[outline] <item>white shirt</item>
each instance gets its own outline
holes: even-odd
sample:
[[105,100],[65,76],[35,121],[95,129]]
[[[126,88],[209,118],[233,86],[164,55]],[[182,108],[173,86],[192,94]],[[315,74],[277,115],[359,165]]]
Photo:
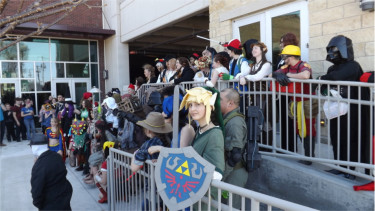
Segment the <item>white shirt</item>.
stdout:
[[[247,60],[246,60],[242,62],[241,65],[241,70],[235,77],[235,79],[239,79],[240,76],[245,76],[249,74],[250,72],[250,67]],[[241,55],[237,60],[237,65],[239,61],[241,61],[243,56]]]
[[[258,81],[264,78],[270,74],[272,73],[272,68],[270,63],[268,62],[266,62],[262,67],[256,74],[252,75],[246,75],[245,78],[250,81]],[[252,70],[257,70],[259,68],[260,64],[260,62],[252,67],[254,69]]]

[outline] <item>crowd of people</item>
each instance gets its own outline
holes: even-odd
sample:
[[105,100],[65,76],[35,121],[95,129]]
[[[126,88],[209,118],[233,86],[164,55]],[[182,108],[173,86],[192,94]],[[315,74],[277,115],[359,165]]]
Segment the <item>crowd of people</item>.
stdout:
[[[134,153],[130,168],[135,172],[141,169],[145,161],[157,159],[162,147],[182,147],[191,146],[205,159],[216,167],[216,171],[223,175],[223,181],[242,187],[247,183],[247,170],[242,157],[247,141],[247,131],[246,118],[243,114],[241,91],[258,89],[254,86],[246,86],[251,82],[255,82],[267,77],[272,77],[283,86],[287,86],[290,82],[289,78],[308,80],[313,78],[310,64],[301,60],[301,53],[298,40],[293,33],[287,33],[280,38],[281,53],[278,64],[273,65],[265,56],[269,48],[264,43],[254,39],[250,39],[242,44],[237,38],[223,45],[224,51],[218,52],[213,48],[206,48],[200,57],[197,52],[187,57],[177,57],[168,54],[164,59],[156,59],[155,67],[149,63],[143,66],[145,78],[137,77],[134,85],[130,83],[127,93],[121,95],[119,88],[113,88],[102,102],[92,102],[92,93],[85,92],[80,103],[60,95],[56,99],[52,97],[45,102],[39,112],[39,121],[48,140],[49,150],[60,154],[64,162],[68,156],[70,165],[83,173],[85,183],[96,185],[100,192],[99,203],[105,203],[107,199],[107,166],[106,159],[109,153],[109,148],[113,147]],[[351,39],[340,35],[333,38],[327,47],[327,60],[333,63],[325,75],[318,77],[323,80],[359,81],[363,72],[359,64],[355,62]],[[29,98],[23,102],[21,98],[16,98],[13,108],[8,103],[0,109],[2,128],[6,125],[8,141],[18,141],[22,139],[32,139],[35,134],[33,103]],[[292,130],[288,133],[282,133],[281,140],[283,149],[294,149],[292,138],[298,137],[302,138],[306,156],[314,157],[314,150],[316,133],[315,128],[315,114],[303,115],[304,117],[293,118],[283,113],[280,118],[282,131]],[[170,83],[171,85],[152,93],[149,98],[156,97],[152,104],[147,103],[148,108],[133,113],[119,105],[126,100],[130,107],[134,106],[134,97],[144,83]],[[187,81],[201,82],[200,86],[180,92],[179,99],[180,107],[179,111],[173,111],[173,94],[174,86]],[[357,125],[358,117],[345,115],[331,121],[331,140],[337,140],[337,131],[348,132],[345,130],[338,130],[337,121],[344,122],[343,126]],[[332,141],[335,159],[340,160],[348,160],[346,151],[348,142],[342,140],[339,146]],[[172,143],[172,112],[179,112],[178,140]],[[357,161],[358,145],[355,138],[349,140],[352,151],[349,161]],[[279,99],[284,108],[289,107],[288,102],[293,101],[298,106],[304,98],[289,98],[284,96]],[[233,86],[217,91],[217,80],[235,80]],[[344,98],[359,99],[354,87],[344,87],[349,95],[343,95]],[[236,209],[241,206],[241,198],[235,195],[233,205]],[[312,94],[316,91],[307,86],[303,88],[304,94]],[[303,130],[289,126],[302,124],[307,128]],[[270,113],[264,112],[266,122],[270,123]],[[359,131],[353,130],[350,135],[358,138]],[[350,114],[356,111],[359,106],[352,105]],[[212,189],[212,197],[217,198],[216,192]],[[311,165],[311,161],[301,161],[307,165]],[[0,146],[5,146],[2,136]],[[347,135],[342,134],[340,138],[344,139]],[[353,174],[346,177],[354,179]],[[341,152],[338,157],[337,149]],[[341,172],[331,171],[336,174]],[[295,134],[287,136],[283,134]]]

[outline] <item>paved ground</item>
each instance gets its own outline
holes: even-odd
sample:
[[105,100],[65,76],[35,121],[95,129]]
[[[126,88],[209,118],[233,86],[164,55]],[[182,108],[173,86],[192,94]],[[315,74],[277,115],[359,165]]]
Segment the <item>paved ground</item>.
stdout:
[[[30,146],[28,145],[29,141],[15,142],[8,143],[5,138],[4,142],[8,146],[0,148],[0,210],[3,211],[13,210],[11,211],[37,210],[32,203],[30,179],[31,177],[31,171],[34,161]],[[97,201],[99,192],[95,186],[83,183],[82,178],[82,171],[78,172],[69,166],[68,162],[66,162],[68,173],[67,177],[73,187],[73,194],[71,202],[71,206],[72,210],[83,210],[81,211],[96,210],[100,211],[104,210],[108,210],[108,204],[99,204]]]

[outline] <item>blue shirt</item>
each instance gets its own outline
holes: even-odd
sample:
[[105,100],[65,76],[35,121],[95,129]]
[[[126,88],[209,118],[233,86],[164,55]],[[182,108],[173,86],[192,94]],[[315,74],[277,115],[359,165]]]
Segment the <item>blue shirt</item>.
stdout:
[[152,146],[162,146],[164,145],[162,141],[159,138],[155,137],[154,138],[147,140],[138,150],[135,154],[135,158],[134,163],[138,165],[143,165],[143,162],[147,161],[145,160],[150,160],[157,159],[159,154],[160,153],[155,153],[152,155],[151,156],[148,152],[148,148],[149,148]]
[[4,120],[3,111],[1,107],[0,108],[0,121],[3,121]]
[[[31,113],[33,111],[33,107],[28,107],[30,108],[23,107],[21,110],[22,113],[23,111],[24,115]],[[22,117],[27,120],[28,119],[33,119],[33,115],[29,115],[29,116]]]

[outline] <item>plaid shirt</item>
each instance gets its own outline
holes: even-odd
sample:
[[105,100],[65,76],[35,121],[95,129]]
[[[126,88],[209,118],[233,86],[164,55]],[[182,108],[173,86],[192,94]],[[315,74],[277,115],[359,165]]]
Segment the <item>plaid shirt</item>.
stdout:
[[159,146],[157,145],[163,146],[163,143],[159,138],[155,137],[153,138],[148,140],[137,150],[135,154],[135,158],[134,163],[138,165],[143,165],[143,162],[147,161],[145,160],[150,160],[157,159],[159,155],[159,153],[155,153],[152,155],[151,156],[148,152],[148,148],[149,148],[152,146]]

